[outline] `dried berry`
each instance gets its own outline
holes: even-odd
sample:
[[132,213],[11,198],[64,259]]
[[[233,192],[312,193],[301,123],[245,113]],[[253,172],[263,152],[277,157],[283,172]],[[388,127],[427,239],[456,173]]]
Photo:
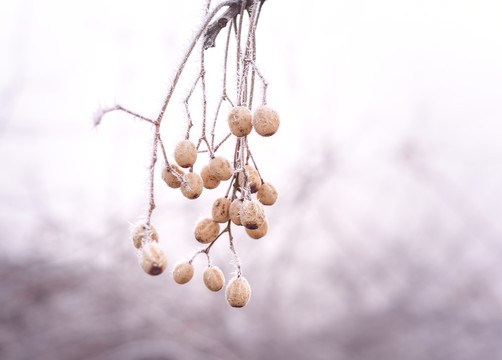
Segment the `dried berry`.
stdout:
[[[250,190],[252,194],[258,192],[261,186],[261,179],[259,174],[257,170],[251,165],[246,165],[244,170],[245,170],[247,178],[248,185]],[[243,172],[239,172],[238,176],[239,184],[240,187],[243,188],[245,187],[245,177]]]
[[255,110],[252,121],[255,131],[262,136],[268,137],[276,133],[279,127],[280,123],[279,116],[275,110],[267,106],[261,106]]
[[278,193],[276,189],[271,183],[267,182],[263,184],[262,184],[259,190],[258,189],[257,197],[260,202],[264,205],[272,205],[276,202],[278,197]]
[[181,184],[181,191],[183,195],[189,199],[194,199],[198,198],[201,194],[203,190],[203,180],[198,174],[194,173],[189,173],[185,175],[185,176]]
[[158,275],[162,273],[166,269],[167,265],[167,260],[166,256],[164,252],[160,247],[158,243],[154,242],[150,242],[143,245],[141,254],[140,263],[141,266],[146,273],[150,275]]
[[215,266],[211,266],[207,268],[206,269],[203,274],[203,279],[204,283],[209,290],[216,292],[222,289],[223,285],[224,287],[225,280],[223,272],[217,267]]
[[201,177],[203,181],[204,187],[208,189],[214,189],[220,184],[220,180],[211,173],[208,166],[207,165],[202,168],[201,173]]
[[238,137],[246,136],[251,132],[253,127],[252,122],[252,114],[250,110],[246,107],[242,106],[235,106],[231,111],[228,117],[228,121],[231,133]]
[[243,202],[243,200],[241,199],[235,199],[231,204],[229,209],[229,213],[230,219],[235,225],[241,225],[240,213]]
[[222,181],[226,181],[232,177],[234,169],[230,162],[226,158],[222,156],[217,156],[210,161],[209,165],[209,169],[214,176]]
[[[164,167],[163,171],[162,172],[162,179],[166,182],[169,187],[174,188],[178,188],[181,186],[181,182],[179,178],[182,178],[185,174],[182,169],[179,168],[178,165],[174,164],[170,164],[172,169],[168,169],[168,167]],[[177,174],[178,176],[175,175]]]
[[193,166],[196,161],[197,157],[197,150],[195,144],[188,140],[183,140],[176,145],[174,154],[175,160],[180,167],[187,168]]
[[247,228],[252,230],[257,229],[262,226],[266,219],[264,209],[261,203],[257,201],[251,200],[245,200],[242,205],[240,211],[240,216],[241,224]]
[[247,234],[252,238],[255,239],[259,239],[263,237],[267,234],[268,230],[268,222],[266,219],[265,221],[259,228],[252,230],[247,228],[245,229]]
[[234,277],[229,283],[226,288],[226,298],[229,304],[233,307],[237,307],[239,308],[245,306],[248,302],[250,298],[251,294],[251,289],[247,280],[243,277]]
[[191,263],[187,262],[186,262],[176,265],[173,271],[173,277],[176,283],[180,284],[184,284],[188,282],[192,279],[194,272],[194,267]]
[[217,222],[210,218],[204,218],[197,223],[194,231],[194,235],[197,240],[201,243],[205,244],[213,242],[218,237],[220,230],[220,226]]
[[149,230],[145,224],[140,224],[134,229],[133,236],[133,242],[135,247],[139,249],[143,244],[149,242],[154,241],[158,242],[159,241],[159,237],[158,233],[153,225],[150,225],[150,226]]
[[231,201],[229,199],[225,198],[219,198],[213,203],[212,210],[212,217],[216,222],[220,223],[224,223],[229,221],[230,219],[230,215],[229,210],[231,205]]

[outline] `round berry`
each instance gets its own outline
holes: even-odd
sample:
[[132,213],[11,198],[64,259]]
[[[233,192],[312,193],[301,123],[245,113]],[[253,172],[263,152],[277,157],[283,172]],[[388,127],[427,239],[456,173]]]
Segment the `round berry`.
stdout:
[[162,179],[166,182],[169,187],[174,188],[179,188],[181,185],[180,177],[181,178],[183,177],[185,173],[183,171],[178,165],[174,164],[170,164],[171,166],[170,170],[167,166],[163,168],[162,175]]
[[252,230],[247,228],[245,229],[247,234],[252,238],[255,239],[259,239],[263,237],[267,234],[268,230],[268,222],[266,219],[265,221],[259,228]]
[[189,173],[184,176],[180,189],[183,195],[189,199],[194,199],[198,198],[201,194],[203,190],[203,183],[204,185],[202,178],[198,174],[194,173]]
[[146,273],[153,276],[161,274],[165,270],[167,266],[167,260],[166,256],[164,252],[160,247],[158,243],[154,242],[150,242],[143,245],[141,254],[140,263],[141,266]]
[[153,225],[150,225],[149,230],[145,224],[140,224],[134,229],[132,238],[134,245],[138,249],[142,247],[143,243],[154,241],[159,242],[159,237],[158,233]]
[[209,164],[209,169],[213,175],[221,181],[225,181],[231,178],[233,174],[234,169],[230,162],[223,156],[219,156],[212,159]]
[[213,242],[218,237],[220,230],[220,226],[217,222],[210,218],[204,218],[197,223],[194,231],[194,235],[197,241],[201,243],[206,244]]
[[242,106],[235,106],[231,111],[228,118],[229,127],[232,134],[238,137],[246,136],[251,132],[253,127],[252,122],[252,114],[250,110],[246,107]]
[[278,197],[278,193],[276,189],[271,183],[267,182],[263,184],[262,184],[259,190],[258,189],[257,197],[260,202],[264,205],[272,205],[276,202]]
[[207,165],[202,168],[201,173],[201,177],[203,181],[204,187],[207,189],[214,189],[220,184],[220,180],[211,173],[209,168]]
[[279,116],[276,111],[271,108],[267,106],[261,106],[255,110],[253,117],[253,126],[255,130],[259,135],[267,137],[272,135],[276,133],[279,127],[280,123]]
[[235,199],[231,204],[229,210],[229,216],[231,221],[236,225],[241,225],[240,213],[243,202],[243,200],[241,199]]
[[187,262],[183,263],[181,263],[175,266],[175,267],[173,271],[173,277],[176,283],[180,284],[184,284],[188,282],[192,279],[194,272],[194,267],[191,263]]
[[[251,193],[255,193],[258,192],[261,186],[261,179],[259,174],[255,167],[251,165],[246,165],[244,170],[245,170],[247,178],[248,185],[251,192]],[[239,184],[240,187],[243,188],[245,187],[245,177],[243,172],[239,172],[238,176]]]
[[230,216],[229,211],[231,205],[231,201],[229,199],[225,198],[219,198],[213,203],[212,210],[212,217],[216,222],[220,223],[224,223],[229,221],[230,220]]
[[239,308],[245,306],[248,302],[250,298],[251,294],[251,289],[247,280],[243,277],[234,277],[229,283],[226,288],[226,298],[229,304],[233,307],[237,307]]
[[176,161],[178,165],[184,168],[188,168],[192,166],[196,162],[197,156],[197,150],[195,144],[188,140],[183,140],[178,143],[175,148],[174,156]]
[[217,267],[215,266],[211,266],[207,268],[206,269],[203,274],[203,279],[204,283],[209,290],[216,292],[220,290],[224,286],[225,280],[223,272]]
[[264,209],[261,203],[257,201],[251,200],[245,200],[242,205],[240,212],[240,218],[242,225],[249,229],[253,230],[257,229],[262,226],[266,219]]

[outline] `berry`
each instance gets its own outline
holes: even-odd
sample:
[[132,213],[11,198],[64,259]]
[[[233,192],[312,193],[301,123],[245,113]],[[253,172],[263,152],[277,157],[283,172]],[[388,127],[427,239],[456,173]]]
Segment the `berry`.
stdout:
[[247,228],[245,229],[247,234],[252,238],[255,239],[259,239],[263,237],[267,234],[268,230],[268,222],[266,219],[265,221],[259,228],[252,230]]
[[[247,177],[248,184],[250,189],[251,193],[255,193],[258,192],[261,186],[261,179],[259,174],[257,170],[251,165],[246,165],[245,170]],[[245,187],[245,177],[243,172],[239,172],[238,176],[239,184],[240,187],[243,188]]]
[[180,284],[184,284],[188,282],[192,279],[194,272],[194,267],[191,263],[187,262],[183,263],[181,263],[175,266],[175,267],[173,271],[173,277],[176,283]]
[[203,181],[204,187],[208,189],[214,189],[220,184],[220,180],[211,173],[209,168],[207,165],[202,168],[201,173],[201,177]]
[[272,135],[276,133],[279,127],[280,123],[279,116],[276,111],[271,108],[267,106],[261,106],[255,110],[253,117],[252,123],[255,130],[259,135],[267,137]]
[[241,225],[240,213],[243,202],[243,200],[241,199],[235,199],[231,204],[229,209],[229,213],[230,219],[235,225]]
[[139,224],[134,230],[132,239],[133,239],[134,246],[138,249],[142,247],[143,243],[145,243],[153,241],[159,242],[159,237],[158,233],[153,225],[150,225],[150,229],[148,230],[145,224]]
[[194,199],[198,198],[201,194],[203,190],[203,183],[204,185],[202,178],[198,174],[194,173],[189,173],[185,175],[180,187],[183,195],[189,199]]
[[164,252],[160,247],[158,243],[154,242],[145,243],[142,249],[140,263],[141,266],[146,273],[153,276],[161,274],[165,270],[167,266],[167,260],[166,256]]
[[203,279],[204,283],[209,290],[216,292],[220,290],[224,285],[225,281],[224,275],[220,269],[215,266],[211,266],[207,268],[206,269],[203,274]]
[[232,177],[234,169],[230,162],[222,156],[219,156],[212,159],[209,164],[209,169],[214,176],[220,180],[223,181],[230,179]]
[[212,210],[212,216],[215,221],[219,223],[224,223],[229,221],[230,220],[230,216],[229,211],[231,205],[231,201],[229,199],[225,198],[219,198],[213,203]]
[[220,230],[220,226],[217,222],[210,218],[204,218],[197,223],[194,231],[194,235],[197,241],[201,243],[206,244],[213,242],[218,237]]
[[197,156],[197,150],[195,144],[188,140],[183,140],[178,143],[175,148],[174,156],[176,161],[178,165],[184,168],[188,168],[192,166],[196,162]]
[[242,205],[240,211],[240,218],[242,225],[249,229],[253,230],[257,229],[262,226],[266,219],[264,210],[262,205],[260,202],[256,201],[245,200]]
[[239,308],[245,306],[248,302],[250,298],[251,294],[251,290],[248,281],[243,277],[234,277],[229,283],[226,288],[226,298],[229,304],[233,307],[237,307]]
[[235,106],[231,111],[228,118],[229,127],[232,134],[238,137],[246,136],[251,132],[253,127],[252,124],[252,115],[251,111],[247,108],[243,106]]
[[273,205],[276,201],[278,197],[278,193],[276,189],[271,183],[267,182],[263,184],[262,184],[259,190],[258,189],[257,197],[260,202],[264,205]]
[[[163,168],[162,175],[162,179],[166,182],[169,187],[174,188],[178,188],[181,186],[181,182],[178,177],[182,177],[186,174],[175,164],[170,164],[172,169],[168,169],[167,166]],[[178,174],[178,176],[175,175],[176,174]]]

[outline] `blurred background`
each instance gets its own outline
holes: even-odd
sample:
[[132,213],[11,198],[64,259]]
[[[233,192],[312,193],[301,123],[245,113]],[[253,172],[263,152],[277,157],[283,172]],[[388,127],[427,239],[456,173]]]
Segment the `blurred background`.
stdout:
[[[148,169],[152,138],[151,127],[125,114],[109,114],[97,129],[91,122],[96,109],[118,103],[147,116],[156,117],[169,84],[203,15],[204,1],[88,1],[84,2],[5,0],[0,13],[0,359],[170,360],[175,359],[439,359],[501,359],[502,311],[502,144],[502,3],[495,1],[410,0],[281,2],[265,1],[257,34],[257,62],[269,83],[268,103],[281,113],[281,129],[271,138],[249,137],[253,153],[264,177],[279,189],[279,203],[267,209],[269,235],[257,241],[236,230],[236,246],[253,293],[246,308],[230,309],[222,292],[210,293],[201,281],[206,259],[197,257],[195,278],[183,287],[173,282],[170,272],[175,263],[190,256],[197,247],[191,231],[197,218],[209,215],[212,202],[226,191],[226,185],[205,192],[197,202],[184,199],[179,192],[166,187],[157,173],[157,210],[152,217],[169,260],[168,272],[152,278],[142,272],[129,237],[129,226],[143,217],[148,203]],[[169,155],[187,126],[182,103],[190,87],[200,56],[195,53],[166,115],[162,132]],[[214,114],[214,97],[219,96],[224,36],[220,35],[216,48],[207,51],[208,90]],[[223,241],[213,247],[212,258],[229,279],[233,270],[228,246]]]

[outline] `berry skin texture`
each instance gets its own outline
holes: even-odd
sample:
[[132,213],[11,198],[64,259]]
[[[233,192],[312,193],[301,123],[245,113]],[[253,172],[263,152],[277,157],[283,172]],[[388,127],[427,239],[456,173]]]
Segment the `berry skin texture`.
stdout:
[[255,230],[262,226],[266,220],[264,209],[261,203],[257,201],[251,200],[253,201],[245,200],[242,205],[240,212],[240,219],[243,226],[251,230]]
[[164,252],[156,242],[151,242],[145,244],[142,248],[140,263],[141,266],[146,273],[153,276],[161,274],[165,270],[167,266],[167,260],[166,256]]
[[276,202],[278,197],[278,193],[276,189],[271,183],[267,182],[263,184],[262,184],[259,190],[258,189],[257,197],[260,202],[264,205],[272,205]]
[[203,274],[203,279],[204,283],[209,290],[216,292],[222,289],[224,285],[225,281],[224,275],[222,271],[217,267],[216,266],[207,267]]
[[[261,186],[261,179],[258,172],[253,165],[247,165],[245,166],[245,170],[247,177],[248,183],[251,193],[254,193],[258,192]],[[245,183],[245,178],[243,172],[239,172],[238,177],[239,182],[239,186],[244,189]]]
[[158,242],[159,241],[159,237],[158,233],[153,225],[150,225],[150,230],[147,230],[147,228],[145,224],[140,224],[134,229],[133,236],[133,242],[135,247],[139,249],[143,246],[143,242],[149,242],[154,241]]
[[241,208],[243,204],[243,200],[241,199],[235,199],[231,204],[229,209],[229,213],[230,219],[234,224],[240,226],[242,225],[240,217]]
[[213,242],[218,237],[220,230],[220,226],[217,222],[210,218],[204,218],[197,223],[194,231],[194,235],[197,241],[203,244],[207,244]]
[[259,239],[263,237],[267,234],[268,230],[268,222],[266,219],[265,222],[258,228],[254,230],[251,230],[247,228],[245,229],[247,234],[252,238],[255,239]]
[[251,289],[247,280],[243,277],[234,277],[229,283],[226,288],[226,298],[230,306],[240,308],[246,305],[250,299],[251,293]]
[[213,203],[212,210],[212,217],[216,222],[220,223],[224,223],[229,221],[230,219],[230,215],[229,210],[231,205],[231,201],[229,199],[225,198],[219,198]]
[[204,184],[202,178],[198,174],[194,173],[189,173],[185,175],[185,176],[180,188],[183,195],[189,199],[195,199],[199,197],[202,193]]
[[202,168],[201,173],[201,177],[203,181],[204,187],[207,189],[215,189],[220,184],[220,180],[216,177],[210,172],[209,165],[208,167],[207,165]]
[[181,263],[175,266],[174,270],[173,271],[173,277],[176,283],[180,284],[184,284],[189,282],[192,278],[194,274],[194,267],[191,263],[187,262],[183,263]]
[[178,188],[181,186],[181,182],[178,178],[174,173],[177,173],[181,178],[185,175],[184,171],[179,168],[177,164],[171,164],[172,170],[170,170],[166,167],[165,166],[162,172],[162,178],[170,188]]
[[209,169],[212,174],[217,178],[222,181],[228,180],[232,177],[234,169],[230,162],[226,158],[222,156],[218,156],[210,161],[209,165]]
[[252,120],[252,114],[250,110],[246,107],[242,106],[235,106],[230,112],[228,119],[228,121],[231,133],[237,137],[247,136],[253,129]]
[[261,106],[255,110],[253,117],[252,123],[255,130],[258,134],[262,136],[267,137],[271,136],[276,133],[278,129],[280,124],[280,120],[279,116],[277,112],[271,108],[267,106]]
[[197,150],[195,144],[188,140],[183,140],[176,145],[174,155],[176,163],[180,166],[184,168],[188,168],[194,165],[196,161],[197,157]]

